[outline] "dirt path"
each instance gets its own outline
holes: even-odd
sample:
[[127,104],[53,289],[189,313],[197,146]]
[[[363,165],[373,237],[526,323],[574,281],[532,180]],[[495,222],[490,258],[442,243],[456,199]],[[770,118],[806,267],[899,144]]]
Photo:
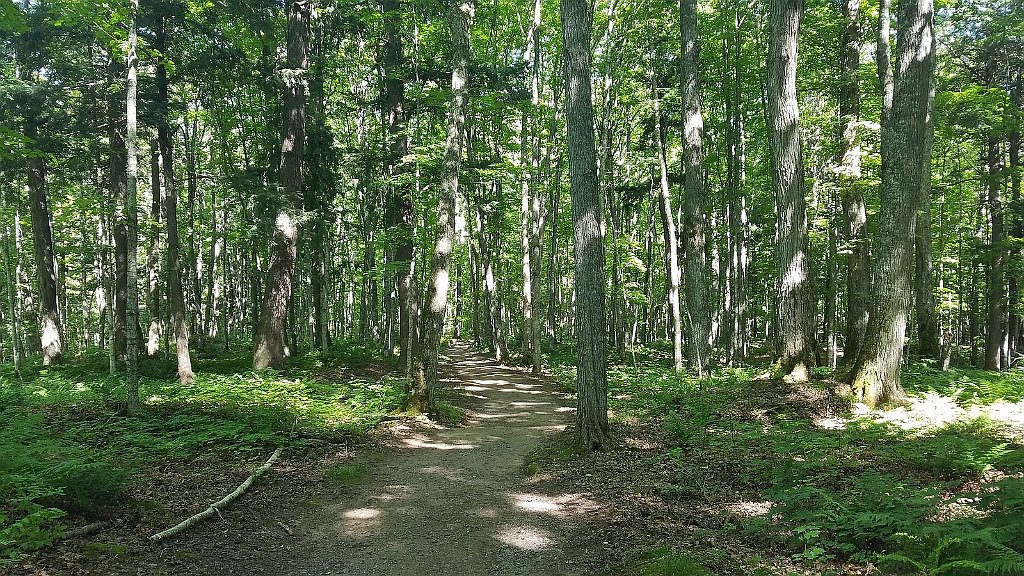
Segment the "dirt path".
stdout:
[[[519,576],[579,574],[580,561],[565,543],[576,514],[589,506],[585,500],[572,495],[545,493],[543,478],[525,478],[521,471],[525,457],[551,435],[563,430],[573,410],[551,384],[513,368],[505,368],[457,343],[449,351],[450,360],[442,366],[443,387],[464,393],[456,402],[470,410],[468,423],[458,428],[399,425],[394,448],[355,459],[368,471],[365,477],[338,497],[322,503],[304,493],[306,507],[294,503],[270,511],[269,517],[253,518],[244,530],[232,529],[206,536],[202,549],[166,550],[164,569],[175,565],[193,573],[301,575]],[[211,552],[220,552],[216,566],[210,566]],[[293,534],[287,536],[280,523],[285,521]]]

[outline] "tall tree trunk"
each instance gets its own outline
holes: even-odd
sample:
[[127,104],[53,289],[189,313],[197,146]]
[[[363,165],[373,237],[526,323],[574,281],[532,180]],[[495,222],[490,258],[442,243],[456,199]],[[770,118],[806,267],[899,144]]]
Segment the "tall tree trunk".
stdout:
[[458,194],[469,83],[470,30],[474,11],[473,3],[451,0],[448,17],[452,55],[452,101],[445,149],[443,182],[438,205],[438,226],[433,252],[424,321],[423,345],[421,351],[421,363],[416,384],[407,403],[408,407],[421,412],[434,411],[434,392],[438,384],[438,364],[440,344],[447,312],[451,255],[456,238],[456,199]]
[[699,377],[703,378],[710,363],[710,308],[708,304],[706,269],[706,208],[707,200],[704,179],[704,164],[702,100],[700,80],[700,44],[696,16],[697,11],[696,0],[680,0],[680,34],[682,49],[681,72],[681,89],[683,112],[683,139],[685,214],[683,223],[685,272],[685,297],[686,305],[685,320],[687,349],[690,362]]
[[[729,271],[731,293],[730,297],[733,309],[729,331],[732,337],[727,344],[729,362],[746,358],[749,338],[747,327],[749,314],[748,293],[748,275],[747,232],[748,224],[747,201],[745,187],[745,133],[743,100],[740,96],[743,92],[741,59],[743,39],[743,19],[740,14],[740,8],[737,4],[734,25],[731,54],[733,77],[727,81],[725,92],[727,97],[728,181]],[[727,60],[731,52],[727,48],[726,53]]]
[[151,160],[150,168],[151,178],[151,201],[149,227],[150,244],[147,256],[148,290],[147,311],[149,315],[149,327],[147,337],[147,355],[151,357],[158,355],[163,327],[163,320],[161,314],[160,255],[161,186],[160,179],[160,158],[159,145],[157,139],[153,139],[150,144]]
[[[1008,282],[1008,291],[1011,302],[1008,321],[1008,338],[1009,360],[1011,366],[1017,352],[1021,349],[1021,341],[1024,336],[1024,328],[1020,314],[1020,307],[1024,305],[1022,301],[1024,284],[1022,277],[1024,273],[1024,249],[1017,248],[1011,256],[1011,260],[1016,260],[1017,264],[1016,269],[1011,271]],[[1011,174],[1011,209],[1009,213],[1012,215],[1011,230],[1015,241],[1019,244],[1024,238],[1024,202],[1021,197],[1021,134],[1019,130],[1011,133],[1009,137],[1009,158]],[[1020,90],[1018,86],[1018,99]]]
[[1003,208],[1001,198],[1000,140],[991,135],[988,142],[986,186],[987,190],[987,205],[991,224],[990,247],[990,257],[987,263],[987,311],[984,367],[989,370],[1001,370],[1002,366],[1002,350],[1005,338],[1005,328],[1004,323],[1006,294],[1005,275],[1005,233]]
[[140,411],[138,370],[139,336],[139,307],[137,267],[138,224],[137,203],[138,157],[137,134],[137,47],[138,41],[136,25],[139,4],[137,0],[129,0],[128,29],[127,77],[126,92],[126,122],[125,143],[127,155],[127,192],[125,206],[127,221],[127,260],[126,264],[127,286],[126,322],[127,326],[126,372],[127,406],[130,413]]
[[661,218],[665,250],[664,258],[669,329],[673,345],[673,363],[676,373],[681,373],[683,360],[682,339],[682,326],[680,306],[680,269],[679,265],[676,224],[671,199],[667,168],[665,127],[661,123],[660,97],[657,93],[656,81],[652,75],[652,87],[655,91],[654,100],[655,134],[657,149],[660,178],[658,197],[658,205]]
[[576,382],[577,392],[577,406],[575,439],[578,445],[588,449],[605,449],[610,445],[607,406],[605,287],[605,252],[601,232],[601,202],[598,188],[593,106],[591,94],[591,37],[593,25],[592,5],[588,0],[561,0],[560,9],[563,31],[563,54],[566,94],[567,147],[568,152],[575,253],[576,328],[578,357]]
[[[177,184],[175,178],[173,141],[170,128],[169,91],[165,55],[167,40],[164,16],[157,18],[156,40],[157,48],[162,56],[156,68],[157,100],[159,119],[157,129],[164,184],[165,199],[163,208],[166,224],[168,298],[170,307],[172,329],[174,335],[178,376],[181,384],[187,386],[194,380],[189,347],[189,324],[186,314],[182,278],[182,262],[178,223],[178,207]],[[189,174],[190,186],[193,176]]]
[[850,383],[856,398],[869,405],[888,402],[901,396],[899,372],[902,359],[910,296],[910,273],[916,215],[921,193],[928,138],[931,86],[934,69],[933,0],[902,0],[900,6],[897,70],[889,128],[885,130],[882,143],[883,166],[877,246],[872,272],[873,299],[864,343],[850,374]]
[[[44,366],[61,362],[63,343],[61,320],[58,308],[57,279],[46,180],[46,170],[45,159],[42,154],[32,154],[27,161],[28,170],[27,179],[36,268],[38,279],[39,292],[41,352]],[[33,100],[29,102],[25,117],[25,136],[38,151],[40,149],[38,132],[39,120],[39,103]]]
[[124,124],[123,110],[125,93],[117,89],[118,79],[124,70],[112,49],[110,58],[109,71],[108,116],[109,160],[108,164],[109,180],[113,202],[112,234],[114,242],[114,277],[112,295],[113,302],[112,311],[113,319],[112,350],[115,361],[123,360],[127,345],[126,330],[128,232],[125,211],[127,188],[127,158],[125,148],[124,135],[121,128]]
[[808,380],[816,363],[815,320],[815,301],[808,242],[808,219],[804,191],[805,177],[799,129],[799,114],[796,89],[797,48],[800,19],[803,6],[802,0],[772,0],[770,13],[771,35],[768,56],[768,115],[770,122],[770,141],[773,164],[773,180],[778,208],[777,236],[778,281],[777,312],[780,368],[787,380],[796,382]]
[[383,86],[384,91],[382,115],[388,142],[384,170],[389,189],[386,212],[386,219],[392,246],[389,252],[389,258],[394,264],[399,299],[398,304],[400,364],[404,366],[408,363],[412,334],[410,319],[410,288],[413,251],[412,194],[409,184],[400,181],[401,174],[404,170],[400,165],[408,149],[408,137],[406,133],[407,116],[404,85],[405,81],[403,44],[399,26],[401,19],[401,8],[398,0],[382,0],[384,32],[384,46],[382,63],[384,75]]
[[[838,151],[840,192],[842,205],[845,245],[842,250],[846,255],[846,323],[844,332],[843,361],[848,364],[854,361],[861,345],[868,320],[868,305],[870,297],[870,248],[867,236],[867,213],[861,177],[861,161],[862,151],[859,139],[860,105],[860,92],[858,78],[860,39],[860,0],[845,0],[841,3],[845,22],[840,56],[841,82],[839,93],[841,124],[839,138],[840,146]],[[884,35],[887,42],[888,31]]]
[[[925,143],[923,152],[921,184],[915,231],[915,301],[920,354],[923,358],[940,359],[940,340],[937,307],[934,290],[935,281],[932,260],[932,238],[931,215],[932,173],[931,158],[934,139],[935,78],[933,73],[930,78],[928,99],[927,124],[925,128]],[[932,52],[935,53],[935,39],[932,37]]]
[[292,286],[297,250],[298,235],[297,224],[290,210],[301,196],[303,188],[303,156],[305,141],[305,75],[308,68],[309,26],[311,8],[309,0],[293,0],[288,8],[287,45],[287,64],[284,93],[284,118],[282,130],[281,161],[279,170],[284,196],[279,202],[265,292],[261,308],[259,328],[254,349],[253,364],[255,369],[273,368],[284,369],[286,326],[292,293]]

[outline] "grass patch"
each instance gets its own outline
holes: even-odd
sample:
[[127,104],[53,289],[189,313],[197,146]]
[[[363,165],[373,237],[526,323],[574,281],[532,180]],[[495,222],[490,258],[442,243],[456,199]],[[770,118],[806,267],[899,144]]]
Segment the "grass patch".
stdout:
[[325,480],[333,484],[343,486],[347,486],[355,484],[365,476],[367,472],[366,467],[360,464],[348,464],[346,465],[339,465],[328,468],[325,473]]
[[445,426],[460,426],[466,422],[467,415],[465,410],[447,401],[437,401],[435,404],[435,410],[433,417],[437,422]]
[[527,476],[535,476],[554,464],[571,460],[585,453],[573,441],[571,434],[567,432],[556,436],[550,441],[544,444],[526,456],[521,467],[522,473]]
[[624,560],[621,565],[611,569],[608,573],[623,576],[710,576],[710,572],[698,561],[689,555],[677,553],[668,548],[663,547],[644,551]]

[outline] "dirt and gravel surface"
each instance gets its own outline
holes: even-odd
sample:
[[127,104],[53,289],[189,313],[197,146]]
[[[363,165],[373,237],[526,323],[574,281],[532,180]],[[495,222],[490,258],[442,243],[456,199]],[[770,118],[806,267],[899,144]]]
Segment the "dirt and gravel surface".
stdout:
[[[524,459],[567,426],[572,414],[571,402],[552,383],[516,368],[503,367],[457,343],[442,367],[445,388],[454,392],[449,399],[467,411],[466,421],[460,427],[442,427],[424,420],[394,421],[382,435],[384,447],[339,452],[315,462],[286,457],[219,518],[215,518],[168,542],[152,545],[145,541],[147,525],[120,526],[87,542],[69,542],[27,574],[258,575],[339,575],[516,576],[585,574],[586,555],[569,540],[581,519],[596,506],[581,495],[563,493],[542,474],[529,476],[523,472]],[[338,467],[354,471],[353,477],[340,483],[327,472]],[[208,493],[210,501],[229,491],[238,478],[226,477],[222,493]]]

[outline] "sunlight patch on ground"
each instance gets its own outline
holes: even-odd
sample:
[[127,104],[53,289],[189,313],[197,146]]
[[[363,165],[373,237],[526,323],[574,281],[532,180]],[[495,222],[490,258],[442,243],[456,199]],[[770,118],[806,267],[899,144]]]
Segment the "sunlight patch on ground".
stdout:
[[345,518],[355,520],[367,520],[374,519],[380,516],[381,512],[375,508],[358,508],[356,509],[352,509],[347,511],[343,514]]
[[504,388],[499,390],[500,392],[507,393],[526,394],[533,395],[543,394],[542,391],[533,390],[529,390],[514,388]]
[[543,550],[549,548],[553,542],[550,533],[542,529],[530,526],[507,526],[500,529],[494,537],[498,540],[509,546],[523,550],[536,551]]
[[447,450],[467,450],[476,448],[477,446],[473,444],[453,444],[431,441],[418,438],[407,438],[402,440],[405,445],[412,448]]
[[493,389],[481,386],[468,385],[463,387],[463,389],[468,391],[475,392],[489,391]]
[[727,512],[733,516],[741,518],[750,518],[768,515],[774,503],[770,501],[739,501],[728,504],[724,507]]
[[488,379],[476,379],[471,381],[477,385],[484,386],[506,385],[510,383],[506,380]]
[[562,505],[557,499],[549,496],[538,494],[513,494],[510,498],[513,504],[517,507],[524,510],[532,512],[548,514],[559,516],[563,514]]
[[[906,405],[886,410],[872,409],[862,404],[856,404],[853,408],[853,417],[858,418],[869,419],[879,423],[891,425],[909,432],[918,431],[922,432],[945,427],[956,422],[970,421],[982,417],[1007,427],[1009,433],[1019,436],[1024,435],[1024,400],[1014,403],[1002,401],[986,405],[970,404],[966,406],[959,405],[955,397],[929,392],[922,395],[909,398]],[[822,428],[842,428],[848,421],[837,419],[829,419],[815,423]]]
[[366,507],[364,508],[356,508],[347,510],[342,513],[341,528],[344,533],[349,537],[361,539],[371,537],[374,532],[380,527],[382,520],[382,512],[376,508]]
[[524,511],[558,517],[564,517],[594,510],[599,507],[595,502],[578,494],[565,494],[554,496],[536,493],[515,493],[509,495],[509,502],[517,508]]

